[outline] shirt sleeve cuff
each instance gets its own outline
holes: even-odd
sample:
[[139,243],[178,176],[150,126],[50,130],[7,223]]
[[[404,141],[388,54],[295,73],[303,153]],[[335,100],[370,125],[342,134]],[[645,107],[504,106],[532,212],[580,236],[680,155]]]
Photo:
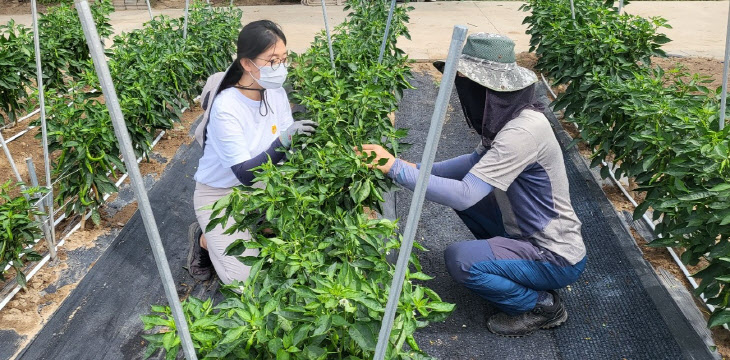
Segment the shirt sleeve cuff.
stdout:
[[405,164],[402,160],[398,159],[396,159],[394,163],[391,167],[391,168],[387,174],[387,176],[393,180],[397,180],[397,177],[405,165]]

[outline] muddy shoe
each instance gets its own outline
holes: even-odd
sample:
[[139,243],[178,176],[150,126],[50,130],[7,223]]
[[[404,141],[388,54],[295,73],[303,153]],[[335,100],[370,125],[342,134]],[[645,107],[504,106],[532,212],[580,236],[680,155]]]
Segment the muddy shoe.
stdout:
[[200,238],[202,235],[202,231],[197,221],[189,225],[189,251],[187,259],[187,267],[190,274],[195,280],[202,281],[210,279],[214,271],[212,263],[210,259],[208,251],[200,246]]
[[568,316],[563,303],[556,291],[548,291],[553,297],[553,305],[547,306],[538,304],[534,309],[525,313],[514,316],[510,316],[503,313],[499,313],[491,316],[487,322],[487,326],[490,331],[498,335],[509,337],[520,337],[529,335],[539,329],[547,329],[559,326],[565,322]]

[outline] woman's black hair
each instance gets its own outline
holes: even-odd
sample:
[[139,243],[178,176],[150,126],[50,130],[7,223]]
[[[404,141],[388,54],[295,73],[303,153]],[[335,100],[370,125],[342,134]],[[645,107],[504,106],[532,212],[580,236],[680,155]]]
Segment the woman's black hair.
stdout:
[[280,38],[286,45],[286,38],[279,25],[269,20],[260,20],[249,23],[240,31],[237,42],[237,55],[232,65],[232,69],[225,75],[218,92],[231,87],[237,83],[243,75],[244,70],[239,61],[244,58],[253,59],[275,44]]

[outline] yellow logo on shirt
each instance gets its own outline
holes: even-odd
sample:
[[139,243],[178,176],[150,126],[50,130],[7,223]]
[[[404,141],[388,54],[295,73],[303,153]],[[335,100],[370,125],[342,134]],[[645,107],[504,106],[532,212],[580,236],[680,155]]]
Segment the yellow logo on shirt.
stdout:
[[272,130],[272,134],[276,134],[277,129],[276,125],[273,125],[271,129]]

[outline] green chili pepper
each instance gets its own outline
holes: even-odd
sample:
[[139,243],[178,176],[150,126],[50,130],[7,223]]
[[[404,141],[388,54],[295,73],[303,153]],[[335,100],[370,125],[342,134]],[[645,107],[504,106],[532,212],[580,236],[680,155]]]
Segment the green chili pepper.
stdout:
[[93,157],[90,153],[89,148],[87,148],[86,151],[86,156],[89,160],[97,162],[102,160],[106,155],[106,153],[102,150],[100,155],[97,157]]

